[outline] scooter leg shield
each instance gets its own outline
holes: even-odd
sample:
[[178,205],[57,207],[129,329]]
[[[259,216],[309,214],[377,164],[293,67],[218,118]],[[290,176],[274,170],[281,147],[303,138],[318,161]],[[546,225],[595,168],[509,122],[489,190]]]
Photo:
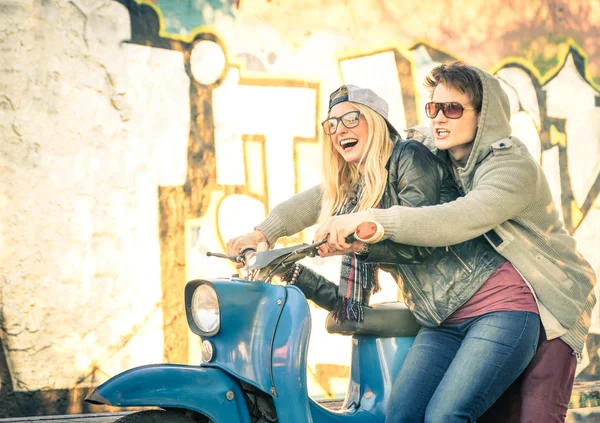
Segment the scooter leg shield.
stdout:
[[162,364],[139,367],[126,371],[112,378],[94,390],[85,400],[90,403],[126,407],[154,406],[164,408],[174,408],[194,410],[208,417],[214,422],[251,423],[250,418],[245,400],[239,384],[236,380],[219,369],[193,366]]

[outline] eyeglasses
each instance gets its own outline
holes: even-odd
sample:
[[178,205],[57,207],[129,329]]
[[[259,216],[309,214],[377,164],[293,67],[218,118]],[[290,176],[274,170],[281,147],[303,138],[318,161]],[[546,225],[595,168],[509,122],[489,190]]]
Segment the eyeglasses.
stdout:
[[428,118],[433,119],[437,116],[440,110],[441,110],[445,117],[449,119],[458,119],[462,117],[464,110],[473,110],[476,108],[470,107],[463,107],[460,103],[456,102],[448,102],[442,103],[432,102],[428,102],[425,106],[426,114]]
[[359,125],[360,111],[356,110],[357,111],[351,111],[339,117],[332,117],[322,122],[321,124],[326,135],[334,134],[337,130],[340,121],[345,127],[349,129],[357,127]]

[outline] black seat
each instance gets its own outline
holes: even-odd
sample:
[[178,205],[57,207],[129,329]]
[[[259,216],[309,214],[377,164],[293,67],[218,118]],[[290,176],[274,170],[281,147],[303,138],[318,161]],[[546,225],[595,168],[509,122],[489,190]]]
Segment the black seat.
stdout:
[[412,313],[404,302],[391,302],[378,304],[364,308],[364,322],[359,322],[347,320],[340,324],[334,320],[332,313],[329,313],[326,320],[326,328],[329,333],[348,335],[365,335],[385,337],[415,337],[421,327],[417,322]]

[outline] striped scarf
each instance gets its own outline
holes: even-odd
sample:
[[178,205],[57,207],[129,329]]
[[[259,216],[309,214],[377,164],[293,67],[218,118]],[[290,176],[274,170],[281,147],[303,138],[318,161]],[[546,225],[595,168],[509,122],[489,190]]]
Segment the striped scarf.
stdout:
[[[338,297],[333,312],[333,316],[337,322],[341,323],[346,320],[362,322],[364,318],[363,306],[367,305],[372,292],[378,292],[380,289],[377,276],[377,266],[372,263],[365,263],[357,260],[355,253],[350,253],[343,256],[341,266],[340,280],[338,290]],[[354,212],[359,201],[362,188],[362,184],[358,183],[353,189],[349,196],[336,215],[346,214]]]

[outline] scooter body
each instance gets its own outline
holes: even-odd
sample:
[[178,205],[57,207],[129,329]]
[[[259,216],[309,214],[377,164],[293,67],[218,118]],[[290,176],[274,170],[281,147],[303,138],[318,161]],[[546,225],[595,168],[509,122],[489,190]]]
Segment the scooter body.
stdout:
[[[390,305],[365,309],[365,319],[375,323],[368,327],[344,327],[328,317],[328,331],[353,335],[349,388],[341,409],[336,411],[325,408],[307,396],[306,363],[311,322],[307,300],[297,287],[254,282],[234,278],[229,280],[195,280],[187,283],[185,290],[186,312],[190,329],[202,338],[203,362],[198,366],[159,364],[139,367],[117,375],[100,386],[85,399],[89,402],[123,407],[157,406],[171,412],[162,415],[161,421],[179,422],[176,411],[188,410],[185,417],[191,421],[223,423],[252,422],[251,412],[245,391],[248,386],[272,400],[279,423],[384,422],[387,403],[393,384],[419,326],[405,306]],[[399,319],[396,334],[404,336],[390,336],[391,319]],[[386,336],[379,336],[378,332],[385,332]]]

